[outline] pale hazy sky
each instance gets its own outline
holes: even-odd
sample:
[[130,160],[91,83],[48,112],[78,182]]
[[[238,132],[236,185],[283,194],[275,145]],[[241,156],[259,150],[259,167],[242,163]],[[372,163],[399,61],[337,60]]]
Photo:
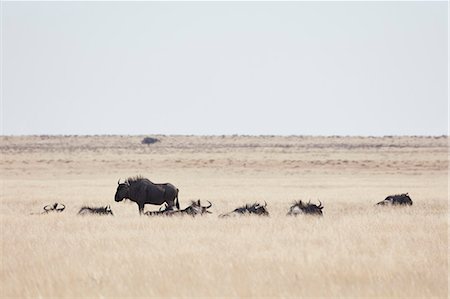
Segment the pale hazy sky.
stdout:
[[448,107],[448,2],[125,2],[3,2],[2,21],[2,134],[291,134],[336,135],[447,135]]

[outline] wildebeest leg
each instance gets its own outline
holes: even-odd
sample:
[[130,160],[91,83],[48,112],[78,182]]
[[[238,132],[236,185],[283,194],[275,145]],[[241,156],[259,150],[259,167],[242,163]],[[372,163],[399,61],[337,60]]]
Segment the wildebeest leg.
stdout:
[[138,204],[139,212],[140,215],[142,215],[144,210],[144,204]]
[[173,209],[175,205],[174,206],[174,201],[172,200],[167,200],[165,201],[167,205],[167,209],[169,210],[173,210]]

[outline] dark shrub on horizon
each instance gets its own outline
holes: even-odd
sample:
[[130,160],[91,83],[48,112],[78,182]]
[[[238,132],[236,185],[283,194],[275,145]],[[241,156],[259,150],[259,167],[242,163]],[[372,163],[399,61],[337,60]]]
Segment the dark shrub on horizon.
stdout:
[[146,145],[153,144],[159,142],[159,139],[151,137],[146,137],[140,142],[143,144],[148,144]]

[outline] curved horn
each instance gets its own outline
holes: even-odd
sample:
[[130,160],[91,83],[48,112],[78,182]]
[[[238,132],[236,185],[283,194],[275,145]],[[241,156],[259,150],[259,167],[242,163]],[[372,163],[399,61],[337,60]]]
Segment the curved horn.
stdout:
[[264,200],[265,204],[264,207],[268,206],[267,205],[267,202],[265,201]]
[[63,207],[57,208],[57,205],[55,208],[56,211],[63,211],[65,209],[65,205],[61,203],[60,205]]
[[203,207],[207,209],[209,208],[213,205],[212,204],[209,200],[207,201],[209,204],[209,206],[205,207],[207,206]]
[[318,200],[319,202],[319,208],[322,209],[323,208],[322,204],[320,200]]
[[119,186],[120,184],[120,179],[119,177],[118,184]]

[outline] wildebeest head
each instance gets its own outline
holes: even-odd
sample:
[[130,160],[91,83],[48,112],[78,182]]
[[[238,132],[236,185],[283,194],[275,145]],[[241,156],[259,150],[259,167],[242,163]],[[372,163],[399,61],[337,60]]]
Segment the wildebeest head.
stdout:
[[65,204],[55,203],[51,205],[47,205],[43,207],[44,211],[43,213],[56,212],[62,212],[65,208]]
[[266,208],[267,207],[267,203],[265,201],[265,205],[262,205],[258,203],[251,204],[247,204],[244,206],[237,208],[231,212],[226,214],[222,214],[218,216],[220,217],[226,217],[232,215],[237,215],[254,214],[262,216],[269,216],[269,213]]
[[293,203],[293,204],[290,208],[288,213],[286,214],[289,216],[296,216],[299,214],[319,215],[322,216],[323,214],[322,210],[323,208],[322,204],[319,200],[319,205],[314,204],[310,203],[312,202],[304,203],[300,200],[298,201]]
[[409,193],[406,193],[402,194],[392,195],[387,197],[382,201],[376,204],[379,205],[412,205],[413,203],[411,199],[408,194]]
[[254,203],[253,205],[249,206],[247,206],[247,211],[248,209],[249,213],[254,214],[266,216],[270,215],[269,214],[266,208],[267,206],[267,204],[266,201],[264,206],[259,204],[260,203]]
[[196,200],[198,201],[192,201],[190,206],[181,211],[189,215],[194,216],[199,214],[200,215],[204,214],[211,213],[208,209],[212,206],[212,202],[208,201],[209,205],[207,206],[202,206],[200,200]]
[[130,186],[128,182],[120,183],[120,179],[119,178],[118,185],[115,196],[115,201],[118,202],[122,201],[123,199],[128,197],[129,195],[129,190]]

